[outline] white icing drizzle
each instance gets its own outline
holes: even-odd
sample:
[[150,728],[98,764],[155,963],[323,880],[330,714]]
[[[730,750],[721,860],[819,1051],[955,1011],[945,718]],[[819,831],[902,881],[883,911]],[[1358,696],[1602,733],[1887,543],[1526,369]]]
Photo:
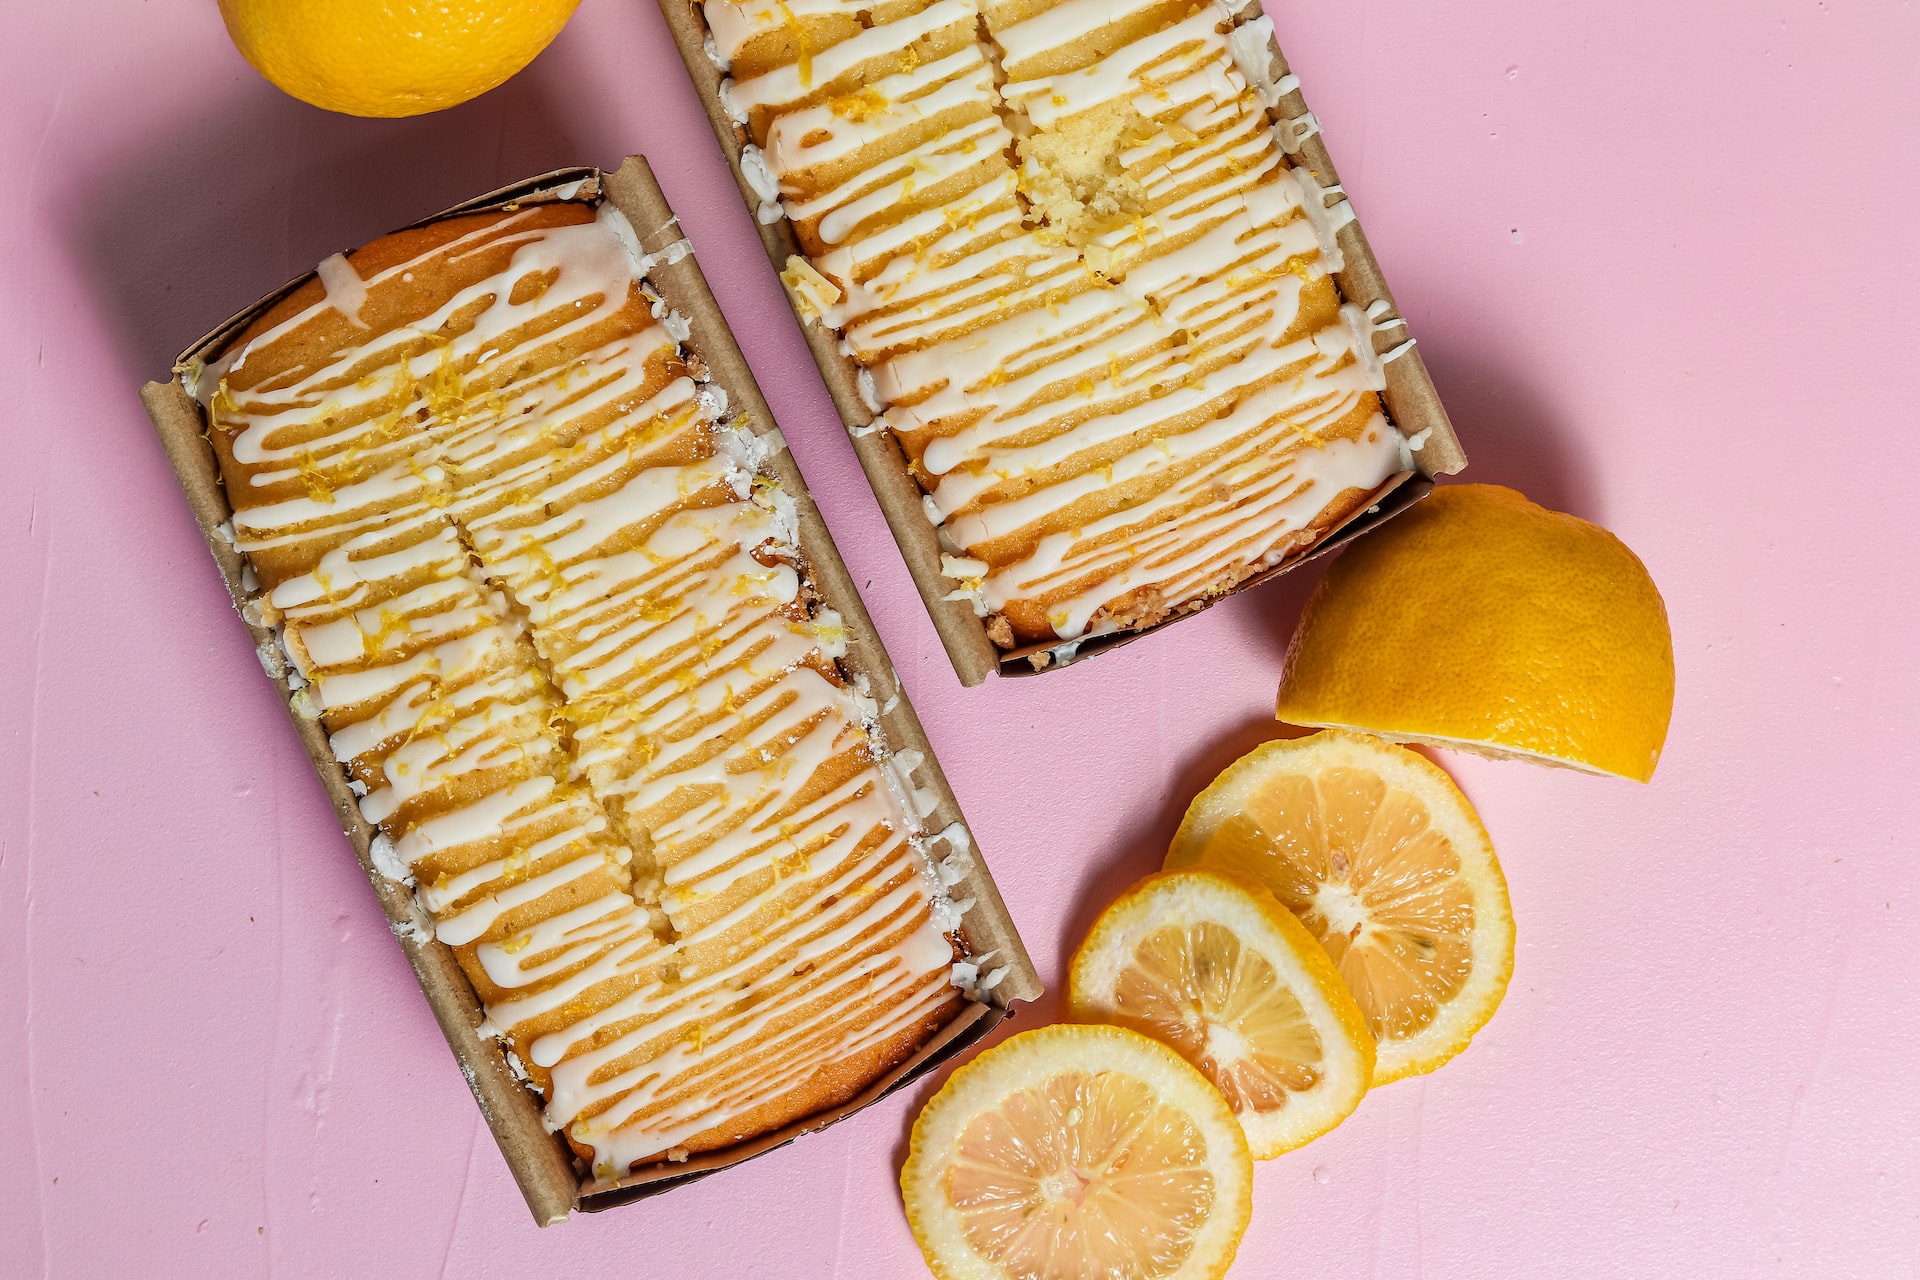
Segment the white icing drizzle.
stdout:
[[361,324],[361,312],[367,300],[366,286],[344,255],[336,253],[322,261],[315,271],[325,289],[327,304],[356,324]]
[[755,215],[761,223],[771,223],[779,220],[783,213],[780,201],[780,189],[759,148],[749,145],[743,149],[740,161],[742,174],[759,200]]
[[[756,132],[754,190],[774,189],[811,255],[786,273],[804,312],[837,329],[860,371],[861,398],[906,445],[945,549],[952,594],[983,614],[1020,608],[1064,641],[1113,630],[1219,590],[1311,544],[1318,519],[1340,496],[1376,488],[1401,465],[1401,442],[1374,402],[1393,352],[1375,357],[1371,331],[1332,311],[1328,275],[1345,267],[1337,237],[1354,215],[1343,194],[1285,160],[1317,126],[1309,116],[1275,125],[1268,113],[1298,82],[1273,75],[1270,19],[1233,26],[1228,8],[1214,2],[1057,74],[1033,74],[1111,24],[1140,21],[1151,0],[1065,0],[1013,24],[985,15],[993,44],[978,40],[968,0],[942,0],[890,21],[833,27],[845,5],[707,2],[722,51],[804,46],[807,56],[777,64],[764,53],[726,97]],[[1115,162],[1135,205],[1076,245],[1043,224],[1025,189],[1045,174],[1019,139],[1082,126],[1100,108],[1145,119],[1121,130]]]
[[[636,240],[612,206],[563,225],[535,204],[363,279],[344,258],[323,269],[324,294],[221,361],[208,396],[234,513],[233,537],[266,590],[256,608],[272,624],[372,823],[376,869],[405,884],[480,988],[490,1028],[546,1100],[548,1122],[591,1151],[597,1176],[614,1181],[635,1163],[746,1136],[745,1115],[808,1084],[821,1069],[921,1033],[953,1000],[948,885],[916,834],[930,805],[879,739],[868,700],[827,674],[848,643],[840,615],[805,596],[796,505],[761,468],[785,443],[726,421],[726,395],[688,375],[673,316],[643,284]],[[449,280],[436,308],[316,353],[324,310],[357,318],[400,277]]]
[[863,406],[871,413],[877,415],[884,411],[884,403],[880,400],[871,370],[861,368],[856,375],[856,387]]
[[[1357,219],[1341,185],[1321,187],[1315,175],[1304,166],[1296,166],[1292,172],[1300,187],[1301,206],[1312,223],[1320,247],[1321,261],[1328,272],[1339,272],[1345,269],[1344,254],[1339,244],[1338,233]],[[1327,197],[1339,197],[1331,207],[1326,203]]]
[[770,33],[791,31],[805,19],[836,14],[852,17],[871,6],[871,0],[720,0],[707,6],[705,15],[710,29],[710,42],[724,69],[737,59],[751,40]]
[[1276,133],[1283,148],[1290,155],[1298,155],[1308,138],[1321,134],[1322,128],[1317,116],[1310,111],[1300,116],[1279,121],[1275,126]]
[[[915,14],[859,31],[857,35],[807,57],[766,72],[747,81],[735,81],[730,91],[731,106],[744,114],[758,108],[793,103],[849,75],[872,57],[901,50],[942,28],[964,27],[970,30],[977,21],[975,0],[937,0]],[[764,12],[763,5],[735,4],[722,0],[710,9],[752,10]],[[773,9],[792,8],[791,0],[786,6],[775,5]],[[715,14],[710,10],[707,17],[711,26]]]
[[1275,77],[1273,73],[1275,62],[1273,53],[1274,27],[1270,16],[1263,15],[1230,29],[1227,40],[1235,64],[1245,79],[1249,88],[1269,107],[1277,111],[1284,96],[1299,87],[1298,78],[1291,76]]

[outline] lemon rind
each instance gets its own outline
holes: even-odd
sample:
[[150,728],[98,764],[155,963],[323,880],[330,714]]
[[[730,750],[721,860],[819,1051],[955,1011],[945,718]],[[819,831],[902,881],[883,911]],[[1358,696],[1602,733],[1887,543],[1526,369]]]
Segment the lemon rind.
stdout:
[[[1388,774],[1416,772],[1430,783],[1442,784],[1458,798],[1457,812],[1428,808],[1433,820],[1453,845],[1474,898],[1475,918],[1472,950],[1477,962],[1468,983],[1427,1027],[1412,1037],[1379,1041],[1373,1079],[1375,1086],[1433,1071],[1462,1052],[1491,1019],[1504,998],[1512,974],[1515,932],[1509,891],[1490,838],[1466,797],[1443,769],[1418,754],[1397,746],[1389,755],[1378,748],[1392,745],[1375,736],[1338,726],[1307,737],[1264,743],[1226,768],[1191,804],[1168,850],[1167,869],[1203,864],[1190,827],[1210,809],[1230,809],[1239,788],[1257,785],[1274,771],[1265,762],[1276,755],[1319,758],[1301,760],[1301,772],[1339,763],[1377,769],[1391,786],[1396,784]],[[1477,960],[1491,954],[1495,964],[1484,973]],[[1192,852],[1183,852],[1183,845],[1196,846]]]
[[900,1183],[908,1224],[932,1273],[941,1280],[1007,1280],[1007,1272],[971,1249],[958,1214],[944,1192],[944,1170],[970,1120],[1017,1090],[1036,1085],[1057,1072],[1070,1070],[1121,1071],[1147,1081],[1162,1102],[1180,1107],[1206,1138],[1215,1188],[1214,1208],[1183,1265],[1159,1280],[1219,1280],[1230,1267],[1251,1217],[1252,1159],[1241,1128],[1224,1099],[1205,1077],[1174,1051],[1144,1035],[1119,1027],[1061,1024],[1021,1033],[986,1051],[956,1071],[922,1109],[914,1125]]
[[1616,778],[1645,783],[1653,777],[1651,769],[1645,776],[1604,768],[1580,759],[1485,740],[1453,737],[1436,733],[1378,728],[1336,720],[1291,716],[1282,711],[1277,717],[1284,724],[1321,730],[1336,730],[1375,737],[1396,745],[1416,745],[1463,752],[1489,759],[1517,761],[1544,767],[1565,769],[1593,777]]
[[[1239,1116],[1254,1160],[1269,1160],[1310,1143],[1343,1123],[1356,1109],[1373,1082],[1375,1046],[1364,1017],[1321,945],[1263,885],[1209,867],[1155,873],[1122,895],[1098,919],[1070,965],[1067,1001],[1073,1017],[1081,1021],[1106,1021],[1112,1010],[1111,990],[1121,968],[1145,931],[1171,924],[1211,922],[1225,925],[1272,964],[1301,1004],[1322,1043],[1326,1071],[1316,1088],[1290,1097],[1287,1108],[1267,1116]],[[1204,901],[1185,903],[1167,901],[1181,892]],[[1261,927],[1272,931],[1269,938],[1251,937]]]

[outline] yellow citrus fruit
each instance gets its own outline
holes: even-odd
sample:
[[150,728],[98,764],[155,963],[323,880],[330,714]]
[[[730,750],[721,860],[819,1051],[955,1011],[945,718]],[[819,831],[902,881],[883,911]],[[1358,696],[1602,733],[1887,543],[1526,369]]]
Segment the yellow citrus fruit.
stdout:
[[1199,866],[1248,877],[1266,886],[1323,946],[1366,1020],[1377,1045],[1375,1084],[1431,1071],[1458,1053],[1491,1017],[1504,995],[1513,968],[1514,930],[1506,884],[1487,834],[1467,800],[1442,770],[1414,752],[1364,735],[1329,730],[1303,739],[1264,744],[1225,770],[1191,805],[1165,859],[1169,870]]
[[1252,1165],[1242,1130],[1219,1092],[1179,1054],[1135,1032],[1112,1026],[1059,1025],[1015,1035],[958,1070],[923,1109],[914,1126],[901,1184],[908,1221],[933,1273],[942,1280],[1071,1280],[1113,1277],[1128,1280],[1215,1280],[1227,1271],[1250,1218]]
[[524,68],[563,29],[579,0],[219,0],[229,34],[241,53],[265,78],[294,97],[323,108],[352,115],[378,117],[413,116],[457,105],[492,89]]
[[1355,1110],[1371,1083],[1376,1047],[1363,1016],[1319,942],[1266,889],[1251,881],[1213,871],[1191,870],[1152,875],[1103,912],[1071,964],[1068,1000],[1073,1018],[1125,1026],[1170,1045],[1220,1089],[1242,1125],[1254,1160],[1267,1160],[1303,1145],[1335,1127]]
[[1675,690],[1672,639],[1663,600],[1641,561],[1616,536],[1584,520],[1540,507],[1511,489],[1486,485],[1445,486],[1341,554],[1310,598],[1285,660],[1277,707],[1280,720],[1304,726],[1356,728],[1390,738],[1535,760],[1644,781],[1651,779],[1667,735]]

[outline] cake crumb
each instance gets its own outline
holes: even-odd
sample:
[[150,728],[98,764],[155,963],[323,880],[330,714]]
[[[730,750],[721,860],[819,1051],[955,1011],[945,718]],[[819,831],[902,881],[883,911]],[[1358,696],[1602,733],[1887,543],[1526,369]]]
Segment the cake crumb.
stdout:
[[[1084,247],[1103,233],[1128,225],[1149,209],[1145,193],[1120,160],[1124,152],[1154,138],[1163,128],[1146,119],[1130,102],[1121,101],[1083,113],[1055,128],[1040,130],[1020,139],[1016,147],[1021,161],[1017,182],[1020,190],[1044,226],[1075,247]],[[1090,260],[1088,266],[1100,271],[1101,264]]]

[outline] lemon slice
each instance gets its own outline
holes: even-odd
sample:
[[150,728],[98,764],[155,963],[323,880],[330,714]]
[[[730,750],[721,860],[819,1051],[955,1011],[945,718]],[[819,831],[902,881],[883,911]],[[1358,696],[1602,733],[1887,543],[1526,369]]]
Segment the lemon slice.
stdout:
[[908,1221],[932,1271],[943,1280],[1215,1280],[1227,1271],[1250,1217],[1252,1165],[1242,1130],[1217,1089],[1172,1050],[1133,1031],[1115,1027],[1062,1025],[1022,1033],[987,1051],[955,1073],[916,1120],[901,1182]]
[[1377,1043],[1375,1084],[1430,1071],[1460,1052],[1497,1009],[1512,972],[1514,932],[1506,884],[1487,834],[1466,799],[1443,771],[1412,751],[1363,735],[1336,729],[1297,740],[1264,744],[1225,770],[1191,805],[1165,859],[1169,870],[1198,865],[1247,876],[1266,886],[1319,940],[1352,993]]
[[1254,1160],[1272,1159],[1333,1129],[1356,1109],[1371,1083],[1376,1048],[1363,1016],[1322,947],[1264,887],[1216,872],[1192,870],[1152,876],[1111,905],[1095,924],[1070,967],[1068,1002],[1074,1018],[1123,1025],[1171,1045],[1220,1089],[1242,1125]]

